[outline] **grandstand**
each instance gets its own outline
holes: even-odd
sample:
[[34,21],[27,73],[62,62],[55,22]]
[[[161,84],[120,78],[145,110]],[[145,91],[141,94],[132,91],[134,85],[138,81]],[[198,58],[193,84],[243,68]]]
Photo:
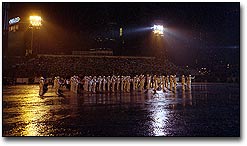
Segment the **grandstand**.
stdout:
[[172,63],[166,60],[162,63],[161,61],[154,57],[145,57],[123,56],[98,56],[64,55],[40,55],[33,58],[20,58],[14,57],[8,58],[4,57],[3,72],[3,78],[33,78],[42,76],[51,77],[57,76],[68,77],[75,75],[83,76],[87,75],[90,76],[94,76],[122,75],[128,75],[132,76],[142,74],[155,74],[159,75],[164,74],[174,74],[179,72],[178,68]]

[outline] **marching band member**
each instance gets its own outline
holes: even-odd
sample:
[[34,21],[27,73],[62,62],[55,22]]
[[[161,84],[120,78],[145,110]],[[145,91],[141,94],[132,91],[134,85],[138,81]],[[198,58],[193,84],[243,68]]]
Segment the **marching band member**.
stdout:
[[84,91],[88,92],[88,90],[89,80],[87,76],[85,76],[83,80],[84,81],[83,88]]
[[121,92],[124,92],[124,84],[125,80],[124,82],[124,76],[122,76],[121,79],[121,87],[120,85]]
[[114,74],[111,79],[112,85],[112,92],[115,92],[115,89],[116,77]]
[[132,90],[135,91],[136,90],[136,86],[137,78],[135,76],[132,80],[132,84],[133,84]]
[[165,78],[165,87],[168,88],[169,81],[169,77],[168,74]]
[[129,92],[130,92],[130,76],[127,76],[126,83],[126,91]]
[[116,85],[117,83],[116,90],[119,91],[119,85],[121,81],[120,76],[118,76],[117,78]]
[[174,89],[173,88],[173,80],[174,82],[173,77],[174,76],[170,75],[170,80],[169,78],[170,84],[170,90]]
[[92,80],[92,92],[95,93],[96,93],[96,90],[97,80],[95,75]]
[[43,91],[44,87],[45,81],[43,77],[41,77],[39,83],[39,95],[42,96],[44,95],[44,89]]
[[191,89],[191,80],[192,78],[190,74],[187,78],[187,86],[190,91]]
[[102,90],[102,80],[103,80],[101,76],[99,76],[97,80],[98,80],[98,86],[99,84],[98,91],[101,92]]
[[173,78],[174,87],[174,91],[176,91],[177,84],[176,75],[174,75]]
[[75,76],[74,87],[75,85],[74,92],[74,93],[78,93],[78,88],[80,80],[78,76]]
[[182,90],[185,90],[185,76],[183,74],[182,77],[181,82],[182,86]]
[[127,80],[128,76],[125,76],[124,79],[124,92],[127,92],[127,87],[128,81]]
[[[74,87],[74,79],[73,75],[70,79],[70,81],[71,87],[70,89],[73,93]],[[55,78],[56,78],[56,77],[55,76]]]
[[105,76],[103,76],[103,81],[102,79],[103,85],[102,89],[104,93],[106,90],[106,88],[105,87],[107,82]]
[[60,86],[60,78],[58,75],[56,78],[55,76],[54,84],[55,92],[57,95],[61,95]]
[[92,92],[93,81],[92,76],[89,76],[89,92]]
[[144,75],[140,75],[140,90],[143,91],[144,89],[145,78]]
[[154,75],[153,80],[153,88],[156,92],[157,86],[157,79],[156,75]]
[[139,75],[136,75],[135,88],[135,90],[138,90],[138,85],[140,81],[139,77],[137,76]]
[[111,79],[109,75],[107,78],[107,91],[110,92],[111,91],[110,87],[111,83]]
[[149,90],[151,86],[151,77],[148,73],[147,75],[147,90]]

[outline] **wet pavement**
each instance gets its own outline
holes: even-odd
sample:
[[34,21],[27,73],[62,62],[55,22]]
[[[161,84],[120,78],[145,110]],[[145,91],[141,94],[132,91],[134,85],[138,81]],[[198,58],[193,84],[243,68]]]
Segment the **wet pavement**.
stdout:
[[179,86],[176,93],[161,93],[157,94],[136,92],[131,93],[91,94],[75,94],[64,89],[64,97],[57,97],[50,85],[48,91],[43,98],[38,96],[39,85],[27,85],[3,86],[3,136],[240,136],[240,89],[239,84],[201,84],[197,83],[192,85],[192,90],[183,92]]

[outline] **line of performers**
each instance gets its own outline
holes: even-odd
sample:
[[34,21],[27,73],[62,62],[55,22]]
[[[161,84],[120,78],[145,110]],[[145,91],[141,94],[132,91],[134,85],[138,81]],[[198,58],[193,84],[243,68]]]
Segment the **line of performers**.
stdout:
[[[146,91],[152,89],[153,91],[162,90],[163,92],[176,91],[177,86],[178,84],[176,75],[164,76],[159,76],[153,75],[155,76],[147,75],[148,76],[141,75],[137,75],[131,78],[130,76],[118,76],[112,75],[114,76],[98,76],[100,77],[92,76],[86,76],[82,79],[77,76],[73,76],[69,79],[64,80],[59,77],[60,76],[55,77],[54,82],[55,93],[60,96],[62,93],[61,87],[65,87],[71,90],[72,92],[77,93],[82,93],[86,92],[91,93],[118,92],[123,92]],[[191,89],[191,79],[192,79],[191,75],[190,75],[186,77],[182,74],[181,80],[182,90]],[[41,77],[40,86],[40,95],[42,95],[47,91],[46,82],[45,82],[43,77]]]

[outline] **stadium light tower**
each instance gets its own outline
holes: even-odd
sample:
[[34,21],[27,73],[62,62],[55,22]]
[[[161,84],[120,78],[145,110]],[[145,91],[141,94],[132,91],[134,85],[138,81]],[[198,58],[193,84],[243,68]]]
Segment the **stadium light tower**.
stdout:
[[155,35],[159,35],[163,36],[164,32],[164,28],[163,25],[154,25],[153,27],[153,31]]
[[29,53],[32,54],[33,50],[33,29],[35,28],[36,29],[40,29],[40,28],[42,24],[41,22],[42,20],[41,16],[30,16],[29,18],[31,27],[30,28],[32,29],[31,44],[31,49]]

